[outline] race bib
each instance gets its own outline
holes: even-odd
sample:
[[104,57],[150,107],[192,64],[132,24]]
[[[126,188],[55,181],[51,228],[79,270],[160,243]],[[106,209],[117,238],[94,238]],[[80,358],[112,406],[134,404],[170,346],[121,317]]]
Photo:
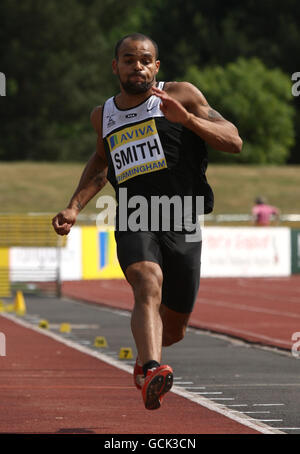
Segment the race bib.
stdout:
[[153,172],[167,168],[166,160],[154,119],[151,119],[125,128],[117,132],[115,132],[107,136],[107,139],[118,184],[123,182],[138,175]]

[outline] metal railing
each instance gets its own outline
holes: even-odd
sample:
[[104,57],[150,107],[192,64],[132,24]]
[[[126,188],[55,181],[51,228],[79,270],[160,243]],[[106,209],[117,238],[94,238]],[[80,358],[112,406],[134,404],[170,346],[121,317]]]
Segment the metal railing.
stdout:
[[[11,296],[14,291],[21,289],[26,292],[43,293],[53,293],[59,297],[61,293],[61,248],[66,246],[67,242],[67,237],[63,237],[56,234],[52,226],[51,221],[52,215],[43,213],[32,213],[28,214],[0,214],[0,297],[7,296]],[[11,268],[9,265],[9,255],[8,250],[13,247],[32,248],[56,248],[56,266],[44,262],[43,266],[33,270],[26,266],[22,269]]]

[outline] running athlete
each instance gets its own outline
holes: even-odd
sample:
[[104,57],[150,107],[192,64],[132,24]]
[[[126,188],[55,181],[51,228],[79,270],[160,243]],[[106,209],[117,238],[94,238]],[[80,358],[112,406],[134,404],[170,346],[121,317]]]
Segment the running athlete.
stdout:
[[[63,235],[68,234],[78,214],[95,194],[101,190],[108,180],[115,187],[117,204],[115,237],[119,262],[126,278],[133,290],[134,304],[131,319],[131,327],[138,354],[134,370],[134,383],[141,391],[146,410],[158,409],[166,392],[170,390],[173,380],[173,369],[168,365],[161,364],[162,346],[168,346],[183,339],[199,288],[201,251],[201,237],[189,237],[195,234],[185,222],[185,214],[178,218],[172,211],[166,216],[165,208],[158,216],[150,209],[152,201],[165,196],[170,202],[176,196],[181,201],[191,195],[193,202],[187,213],[196,224],[199,211],[194,202],[197,195],[204,197],[204,214],[213,210],[213,194],[205,175],[207,164],[207,154],[205,142],[215,149],[231,153],[240,153],[242,142],[235,126],[210,107],[202,93],[192,84],[185,82],[158,82],[156,78],[160,65],[156,42],[141,33],[124,36],[116,45],[112,68],[119,81],[120,93],[106,101],[103,106],[98,106],[92,111],[91,122],[97,134],[97,149],[86,165],[78,185],[66,209],[56,215],[52,222],[57,233]],[[136,207],[132,202],[141,196],[148,204],[147,212],[140,212],[140,216],[147,220],[140,229],[130,227],[128,221]],[[162,220],[167,217],[169,228],[165,228]]]

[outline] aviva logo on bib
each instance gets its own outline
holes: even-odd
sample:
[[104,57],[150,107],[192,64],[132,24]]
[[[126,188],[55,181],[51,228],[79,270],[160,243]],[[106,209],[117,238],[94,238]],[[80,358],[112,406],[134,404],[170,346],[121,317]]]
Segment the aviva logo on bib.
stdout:
[[122,129],[119,131],[108,136],[107,138],[118,184],[140,174],[147,173],[163,169],[167,167],[165,156],[157,130],[155,120],[151,119]]

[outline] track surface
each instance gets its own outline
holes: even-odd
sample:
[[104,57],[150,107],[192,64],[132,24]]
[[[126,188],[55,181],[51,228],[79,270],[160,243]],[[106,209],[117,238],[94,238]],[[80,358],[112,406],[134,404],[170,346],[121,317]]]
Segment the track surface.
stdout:
[[169,402],[159,410],[151,412],[145,410],[140,396],[132,383],[132,376],[98,359],[65,345],[45,335],[19,325],[0,316],[2,329],[7,338],[7,356],[1,358],[0,386],[2,395],[0,411],[1,433],[31,433],[124,434],[177,434],[222,433],[249,434],[258,432],[188,400],[171,393],[167,396]]
[[[300,361],[292,356],[287,350],[285,354],[267,350],[207,333],[191,328],[181,343],[164,350],[165,360],[173,366],[175,374],[175,393],[169,393],[160,410],[153,412],[145,411],[140,394],[132,384],[131,372],[133,361],[118,361],[119,347],[131,347],[135,353],[130,331],[130,322],[128,309],[132,303],[131,291],[126,282],[97,281],[97,286],[92,282],[87,293],[87,286],[73,285],[76,297],[81,298],[83,291],[85,300],[100,303],[99,293],[105,305],[123,308],[127,311],[112,310],[99,304],[92,305],[66,299],[58,300],[51,298],[26,298],[28,312],[25,317],[12,320],[0,316],[0,331],[5,333],[7,341],[7,356],[1,357],[0,386],[3,392],[0,407],[0,433],[41,433],[162,434],[248,434],[273,432],[300,433],[300,423],[298,412],[300,397],[299,375]],[[203,304],[201,315],[204,328],[218,331],[207,322],[209,314],[214,313],[214,323],[231,329],[242,326],[236,321],[236,311],[245,318],[245,326],[250,330],[246,322],[248,313],[255,314],[258,327],[252,320],[251,333],[265,336],[264,327],[268,326],[268,339],[278,339],[285,348],[291,331],[300,331],[299,323],[287,323],[298,319],[294,316],[280,317],[270,313],[270,306],[256,306],[255,310],[231,307],[234,303],[224,305],[224,292],[217,305]],[[218,280],[218,285],[211,280],[202,281],[199,297],[208,298],[222,288],[228,291],[241,289],[247,294],[244,281],[250,285],[252,280],[238,280],[236,288],[224,286],[230,280]],[[106,336],[109,348],[101,349],[105,354],[105,359],[93,345],[93,340],[96,335]],[[297,302],[293,301],[298,286],[288,296],[288,304],[295,304],[288,310],[297,315]],[[59,324],[63,322],[69,322],[72,326],[71,334],[59,334]],[[40,318],[49,319],[50,329],[46,332],[37,328]],[[270,325],[275,320],[282,334],[274,336],[276,329]],[[225,322],[222,314],[223,308],[232,312]],[[298,279],[287,282],[286,289],[300,283]],[[288,280],[276,280],[278,288]],[[201,304],[197,303],[194,314],[195,318]],[[116,360],[124,370],[114,367]],[[274,281],[268,280],[269,291]],[[287,325],[281,330],[281,320]],[[258,280],[256,287],[264,282]],[[254,341],[259,342],[257,337],[253,336]],[[276,312],[282,310],[277,305]],[[193,319],[193,325],[198,323]]]
[[[190,322],[191,326],[231,335],[249,341],[291,350],[293,344],[292,337],[293,333],[300,332],[300,274],[285,278],[234,278],[202,279],[198,296]],[[133,300],[131,288],[125,280],[100,280],[96,281],[66,282],[63,285],[63,295],[95,303],[99,303],[118,308],[131,310],[133,306]]]

